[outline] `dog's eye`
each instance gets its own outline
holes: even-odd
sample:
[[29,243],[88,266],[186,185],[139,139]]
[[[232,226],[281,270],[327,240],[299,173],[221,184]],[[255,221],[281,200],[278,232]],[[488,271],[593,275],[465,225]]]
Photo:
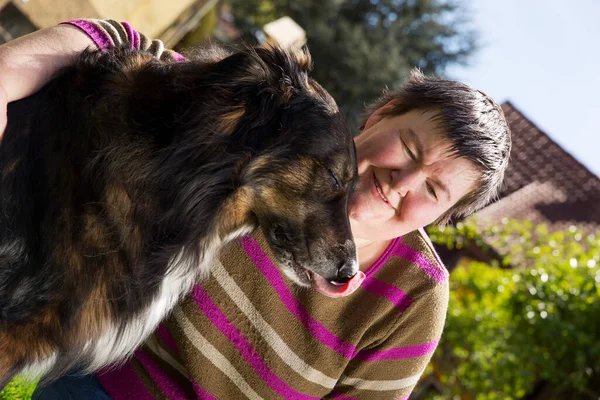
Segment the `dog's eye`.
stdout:
[[328,169],[329,175],[331,176],[332,180],[332,182],[336,190],[342,189],[341,188],[342,186],[340,182],[334,172],[330,169]]

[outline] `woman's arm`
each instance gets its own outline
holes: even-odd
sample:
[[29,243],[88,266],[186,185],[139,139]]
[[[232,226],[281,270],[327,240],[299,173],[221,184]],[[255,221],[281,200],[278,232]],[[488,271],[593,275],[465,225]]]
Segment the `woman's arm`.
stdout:
[[0,85],[4,90],[8,102],[23,98],[34,93],[46,84],[55,72],[71,63],[74,56],[80,53],[88,47],[95,47],[94,42],[82,31],[72,25],[58,25],[49,28],[43,29],[11,41],[0,47]]
[[55,72],[71,63],[73,57],[89,47],[95,47],[94,42],[82,31],[72,25],[59,25],[40,30],[14,40],[0,46],[0,138],[6,125],[6,108],[8,103],[28,96],[36,92],[48,82]]

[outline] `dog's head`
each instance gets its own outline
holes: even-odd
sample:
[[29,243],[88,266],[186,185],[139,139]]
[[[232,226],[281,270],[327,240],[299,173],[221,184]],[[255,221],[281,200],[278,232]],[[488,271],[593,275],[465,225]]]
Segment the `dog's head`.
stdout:
[[295,53],[275,48],[258,48],[246,57],[249,84],[245,93],[238,96],[244,102],[228,114],[231,118],[223,118],[226,133],[253,150],[255,154],[240,173],[240,187],[245,191],[249,212],[258,222],[282,270],[299,285],[310,286],[312,278],[318,278],[321,285],[333,283],[332,290],[343,291],[342,287],[358,273],[358,263],[348,217],[348,199],[357,180],[357,166],[354,144],[348,126],[334,101],[325,90],[307,75],[312,65],[307,50]]

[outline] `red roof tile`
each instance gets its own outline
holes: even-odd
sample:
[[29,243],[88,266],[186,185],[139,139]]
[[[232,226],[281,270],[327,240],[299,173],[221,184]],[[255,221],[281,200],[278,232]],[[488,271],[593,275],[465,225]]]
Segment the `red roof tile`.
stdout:
[[502,106],[512,131],[512,149],[511,158],[505,177],[505,186],[501,193],[500,200],[478,212],[479,219],[489,219],[497,223],[504,217],[521,219],[526,218],[539,223],[544,222],[549,224],[552,229],[560,229],[573,225],[595,232],[600,231],[600,179],[531,122],[511,102],[506,102]]

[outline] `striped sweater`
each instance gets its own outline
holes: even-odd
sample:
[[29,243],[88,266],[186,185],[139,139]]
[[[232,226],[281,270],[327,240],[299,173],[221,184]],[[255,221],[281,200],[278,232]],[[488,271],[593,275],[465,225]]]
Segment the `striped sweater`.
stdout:
[[[350,296],[334,299],[326,297],[316,291],[298,287],[279,271],[260,231],[228,245],[215,262],[208,277],[195,287],[128,363],[98,372],[101,383],[112,399],[340,399],[407,399],[426,366],[441,336],[448,304],[448,274],[424,232],[420,229],[392,241],[386,250],[367,272],[361,287]],[[101,49],[123,42],[150,51],[157,57],[179,61],[182,57],[176,53],[165,51],[159,42],[149,40],[124,23],[120,24],[113,21],[86,20],[69,22],[83,29]]]

